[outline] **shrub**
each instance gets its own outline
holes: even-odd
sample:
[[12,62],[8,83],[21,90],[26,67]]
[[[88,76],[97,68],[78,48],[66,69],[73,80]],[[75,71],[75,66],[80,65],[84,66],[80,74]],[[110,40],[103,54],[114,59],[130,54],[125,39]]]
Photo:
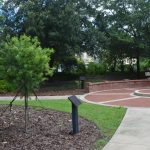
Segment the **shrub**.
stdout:
[[148,68],[150,68],[150,59],[142,59],[140,63],[141,71],[144,71]]
[[0,80],[0,93],[4,93],[13,91],[15,88],[16,87],[14,87],[6,81],[4,80]]
[[[71,79],[75,78],[74,77],[76,78],[77,76],[84,75],[86,72],[86,68],[84,62],[81,61],[76,58],[74,57],[76,56],[67,56],[64,58],[59,60],[61,61],[57,63],[57,67],[56,68],[59,68],[60,67],[62,72],[60,72],[62,73],[58,72],[57,73],[58,69],[54,74],[56,77],[58,73],[61,77],[68,79],[66,78]],[[72,77],[69,77],[70,76]]]
[[90,62],[87,67],[87,74],[90,75],[102,75],[106,73],[106,65],[102,64],[96,64],[92,62]]
[[61,63],[61,65],[63,72],[68,72],[69,73],[74,72],[77,66],[77,59],[73,56],[68,56],[64,58],[63,57],[63,61],[62,59],[60,63]]
[[75,80],[79,78],[79,75],[75,73],[65,72],[57,72],[53,75],[54,76],[49,79],[52,81],[62,81]]
[[78,61],[76,73],[77,74],[80,76],[81,75],[85,75],[86,73],[86,68],[84,62],[80,61]]

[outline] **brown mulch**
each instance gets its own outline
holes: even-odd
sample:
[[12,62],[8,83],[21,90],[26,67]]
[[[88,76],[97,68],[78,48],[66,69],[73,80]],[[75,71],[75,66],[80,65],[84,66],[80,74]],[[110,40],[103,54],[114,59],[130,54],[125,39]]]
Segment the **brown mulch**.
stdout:
[[[75,89],[61,90],[50,90],[47,88],[43,88],[38,91],[36,91],[36,94],[39,96],[56,96],[71,95],[82,95],[86,93],[85,90],[86,89]],[[15,96],[16,92],[8,92],[6,93],[0,93],[0,96]]]
[[44,88],[40,89],[38,92],[37,90],[37,95],[41,96],[39,95],[43,96],[45,95],[48,96],[54,96],[69,95],[80,95],[85,94],[85,89],[75,89],[61,90],[48,90],[47,88]]
[[[100,134],[99,130],[94,123],[92,123],[82,118],[79,118],[79,121],[80,131],[78,134],[74,135],[69,134],[72,129],[72,127],[71,114],[60,112],[55,111],[48,109],[35,108],[35,109],[31,107],[29,109],[29,113],[28,132],[24,134],[24,112],[23,107],[19,106],[13,106],[10,114],[9,110],[4,113],[0,118],[0,150],[90,150],[94,149],[94,144],[97,139],[100,138]],[[2,111],[6,106],[7,105],[0,105],[0,114]]]

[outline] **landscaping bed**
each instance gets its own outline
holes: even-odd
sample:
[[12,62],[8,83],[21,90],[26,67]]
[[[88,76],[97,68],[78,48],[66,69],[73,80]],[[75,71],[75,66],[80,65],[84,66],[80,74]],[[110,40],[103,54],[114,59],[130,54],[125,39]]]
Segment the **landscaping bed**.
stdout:
[[[24,134],[24,108],[21,106],[13,106],[10,114],[9,110],[7,110],[4,115],[0,117],[0,149],[7,150],[31,150],[29,149],[36,150],[78,150],[76,149],[83,150],[89,150],[94,149],[94,144],[96,140],[100,138],[100,134],[99,130],[94,123],[92,123],[83,118],[79,118],[80,129],[80,133],[73,135],[69,134],[72,129],[71,115],[67,113],[56,111],[49,109],[43,109],[35,106],[36,110],[32,107],[29,108],[29,113],[28,132]],[[3,113],[2,112],[6,106],[7,105],[0,105],[0,113]]]
[[[34,92],[38,95],[45,96],[53,96],[70,95],[80,95],[85,94],[85,89],[81,89],[79,82],[80,81],[57,81],[59,82],[54,82],[50,83],[48,82],[43,84],[38,91],[36,91]],[[8,92],[7,89],[3,90],[2,91],[0,87],[0,96],[13,96],[17,93],[15,92]]]
[[[56,96],[71,95],[80,95],[85,94],[85,90],[83,89],[76,89],[62,90],[50,90],[46,88],[43,88],[41,89],[35,93],[39,96]],[[14,92],[7,92],[3,93],[0,93],[0,96],[15,96],[16,93]]]

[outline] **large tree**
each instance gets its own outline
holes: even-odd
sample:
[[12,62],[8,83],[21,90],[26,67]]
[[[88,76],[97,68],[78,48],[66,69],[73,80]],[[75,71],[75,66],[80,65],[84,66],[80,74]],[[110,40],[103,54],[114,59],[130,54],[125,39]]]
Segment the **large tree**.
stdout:
[[3,13],[6,17],[4,24],[5,24],[4,34],[17,35],[24,33],[31,36],[37,36],[39,39],[43,47],[53,47],[55,50],[51,64],[52,65],[57,61],[59,61],[67,55],[73,55],[77,52],[79,54],[84,51],[90,51],[95,50],[95,45],[97,45],[97,37],[101,38],[102,34],[98,34],[96,37],[96,32],[92,22],[90,19],[94,14],[94,8],[85,0],[50,0],[52,1],[46,0],[36,0],[32,1],[26,0],[28,1],[20,0],[10,0],[4,3],[3,9]]
[[96,1],[92,0],[93,4],[97,9],[97,15],[96,19],[97,27],[103,30],[110,39],[110,44],[108,48],[109,49],[110,49],[113,57],[115,53],[115,55],[120,58],[125,57],[137,58],[137,75],[139,78],[140,67],[139,65],[140,57],[144,55],[147,51],[150,45],[149,44],[150,21],[150,1],[142,0],[133,1],[125,0],[118,0]]

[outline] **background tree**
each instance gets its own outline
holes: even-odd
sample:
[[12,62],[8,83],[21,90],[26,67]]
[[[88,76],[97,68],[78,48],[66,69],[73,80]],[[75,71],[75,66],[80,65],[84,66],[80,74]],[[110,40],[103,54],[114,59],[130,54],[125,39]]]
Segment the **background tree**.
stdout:
[[31,36],[37,36],[41,43],[42,47],[52,47],[56,50],[52,57],[50,65],[52,66],[56,64],[61,64],[62,58],[67,56],[69,57],[75,54],[80,54],[84,51],[88,51],[91,53],[95,53],[91,50],[96,51],[94,47],[98,47],[97,36],[100,39],[101,34],[95,35],[97,33],[91,20],[90,19],[94,14],[94,10],[88,2],[84,0],[51,0],[53,1],[45,0],[25,1],[23,0],[10,0],[4,3],[3,9],[3,13],[7,18],[4,23],[5,25],[4,34],[19,35],[24,33]]
[[[49,66],[50,55],[52,54],[53,50],[51,49],[42,49],[39,42],[38,42],[37,38],[35,38],[31,39],[31,38],[24,35],[25,36],[20,36],[20,38],[15,37],[9,38],[8,39],[3,45],[0,49],[0,71],[2,75],[3,73],[3,78],[16,87],[16,89],[25,99],[25,115],[28,107],[28,100],[29,96],[31,93],[35,93],[35,91],[39,86],[42,81],[45,80],[45,76],[50,75],[51,75],[53,71],[52,70]],[[27,118],[26,114],[25,117],[25,123],[27,119]]]
[[148,56],[149,42],[149,27],[150,21],[149,17],[150,11],[150,2],[148,1],[143,1],[139,0],[135,1],[122,0],[118,0],[110,1],[112,0],[102,1],[96,1],[92,0],[93,4],[97,9],[97,11],[96,24],[99,29],[103,29],[103,31],[107,37],[109,37],[110,41],[110,45],[106,48],[111,51],[110,53],[117,55],[117,57],[121,59],[127,57],[133,58],[137,58],[137,75],[139,78],[140,66],[140,57],[143,56]]
[[17,35],[18,36],[24,33],[33,37],[37,36],[41,43],[41,47],[53,47],[55,50],[50,63],[51,66],[58,65],[63,63],[62,61],[66,56],[71,57],[76,54],[80,54],[85,51],[93,57],[103,59],[102,56],[103,52],[107,50],[108,62],[111,62],[109,68],[114,71],[118,67],[120,71],[124,71],[123,59],[127,57],[137,59],[137,75],[139,78],[140,66],[140,57],[149,57],[150,27],[150,16],[149,18],[150,10],[150,2],[145,0],[130,1],[126,0],[88,0],[90,1],[83,0],[77,1],[79,0],[36,0],[32,1],[14,0],[10,0],[5,2],[2,8],[2,13],[5,18],[3,24],[3,38],[8,34],[11,36]]
[[3,5],[3,1],[1,0],[0,1],[0,41],[1,39],[2,34],[3,30],[3,26],[4,27],[3,25],[4,17],[2,14],[2,10],[1,9]]

